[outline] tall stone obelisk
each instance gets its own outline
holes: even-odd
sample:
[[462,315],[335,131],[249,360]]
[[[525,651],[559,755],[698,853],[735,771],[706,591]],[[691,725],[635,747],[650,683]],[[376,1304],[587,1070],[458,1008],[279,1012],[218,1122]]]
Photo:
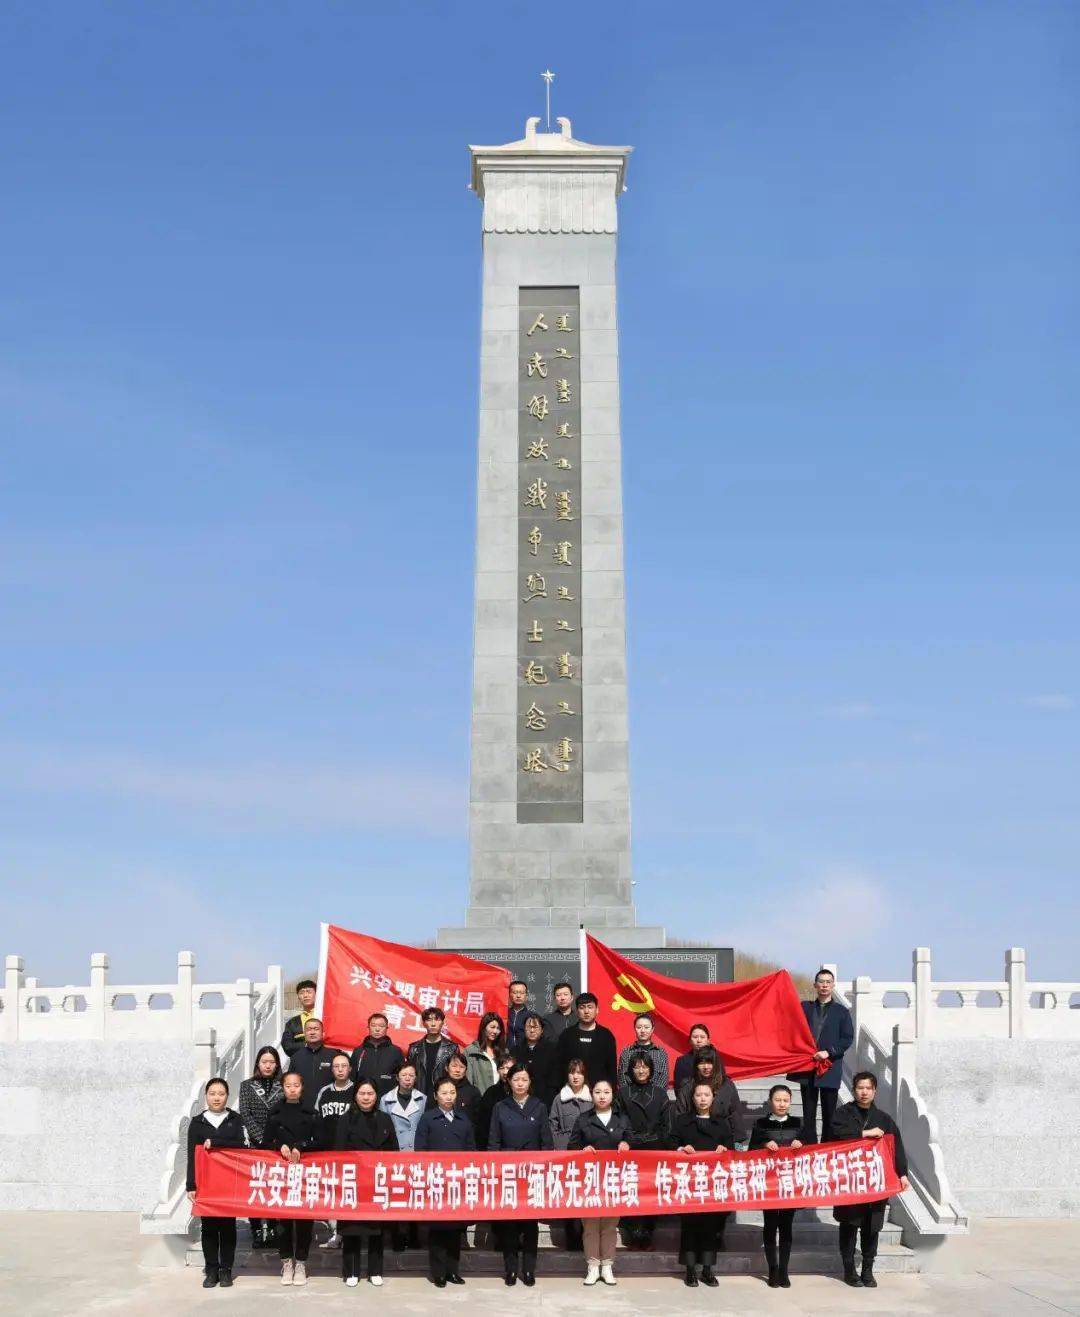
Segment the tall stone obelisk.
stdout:
[[663,929],[637,927],[631,887],[628,727],[616,286],[617,204],[631,147],[596,146],[573,139],[567,118],[556,133],[538,131],[539,119],[528,119],[524,139],[501,146],[472,147],[472,186],[483,205],[483,282],[470,818],[471,872],[466,927],[439,930],[439,944],[461,948],[573,946],[582,922],[604,940],[624,947],[664,945]]

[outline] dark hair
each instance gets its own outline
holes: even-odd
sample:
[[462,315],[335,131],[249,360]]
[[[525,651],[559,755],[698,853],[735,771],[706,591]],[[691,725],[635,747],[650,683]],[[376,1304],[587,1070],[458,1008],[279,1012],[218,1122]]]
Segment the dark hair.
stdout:
[[206,1083],[204,1087],[204,1092],[208,1092],[210,1087],[216,1085],[220,1085],[224,1087],[227,1095],[229,1094],[229,1086],[226,1080],[220,1077],[211,1077]]
[[575,1006],[579,1007],[586,1004],[591,1004],[598,1005],[598,999],[595,994],[587,991],[579,993],[575,1000]]
[[297,994],[302,990],[308,988],[317,990],[317,983],[311,979],[303,979],[297,982],[295,990]]
[[506,1076],[508,1082],[517,1074],[522,1073],[528,1076],[530,1081],[530,1088],[532,1083],[532,1076],[527,1066],[519,1062],[515,1062]]
[[293,1078],[297,1080],[300,1083],[302,1090],[304,1086],[303,1076],[298,1072],[290,1069],[281,1076],[282,1087],[288,1079]]
[[389,1025],[388,1018],[383,1012],[375,1012],[368,1016],[368,1023],[370,1024],[372,1020],[381,1019]]
[[870,1082],[876,1091],[878,1087],[878,1081],[876,1076],[873,1072],[867,1071],[859,1071],[853,1077],[851,1087],[853,1093],[855,1088],[860,1081],[866,1080]]
[[275,1063],[275,1069],[270,1079],[279,1079],[282,1073],[280,1057],[276,1047],[267,1045],[260,1048],[256,1055],[253,1072],[253,1078],[262,1078],[259,1074],[259,1062],[264,1055],[268,1054],[273,1056]]
[[580,1070],[587,1078],[587,1066],[584,1060],[579,1057],[573,1057],[568,1061],[566,1069],[568,1076],[571,1071]]
[[508,984],[508,989],[517,986],[524,986],[528,992],[528,985],[524,980],[518,979],[514,979]]
[[815,982],[822,974],[827,975],[835,981],[835,975],[833,971],[826,967],[822,966],[814,975]]
[[778,1083],[773,1085],[770,1089],[768,1095],[769,1101],[778,1092],[786,1092],[791,1097],[792,1093],[790,1088],[785,1084]]
[[635,1026],[638,1021],[643,1019],[648,1020],[651,1024],[655,1024],[654,1018],[651,1012],[647,1011],[636,1013],[634,1022]]
[[446,1059],[445,1066],[447,1067],[454,1062],[458,1062],[467,1068],[467,1059],[460,1051],[456,1051]]
[[640,1064],[645,1064],[648,1068],[650,1082],[653,1079],[655,1071],[654,1063],[651,1057],[645,1052],[638,1052],[631,1055],[628,1068],[632,1081],[634,1068]]
[[312,1014],[304,1023],[305,1032],[307,1027],[313,1023],[318,1024],[320,1028],[323,1028],[323,1023],[322,1019]]
[[545,1022],[542,1016],[536,1010],[528,1010],[525,1014],[522,1023],[523,1025],[534,1019],[540,1022],[542,1028],[545,1028]]
[[691,1091],[692,1094],[702,1087],[707,1088],[712,1092],[713,1091],[712,1086],[708,1080],[699,1079],[694,1081]]
[[563,980],[555,984],[552,989],[552,995],[554,998],[554,993],[563,988],[569,989],[573,994],[573,985],[568,981]]
[[505,1042],[506,1034],[506,1026],[501,1016],[496,1012],[487,1012],[482,1017],[479,1024],[476,1042],[482,1046],[486,1046],[485,1032],[488,1024],[494,1021],[498,1023],[500,1028],[499,1036],[492,1045],[498,1051]]
[[417,1067],[415,1062],[410,1060],[406,1055],[398,1064],[394,1069],[393,1073],[396,1078],[404,1068],[412,1068],[416,1073]]
[[437,1018],[440,1020],[445,1020],[445,1012],[436,1006],[432,1006],[425,1009],[421,1015],[421,1019],[425,1021],[431,1018]]
[[704,1032],[707,1038],[711,1038],[711,1034],[707,1025],[701,1022],[692,1025],[688,1032],[688,1038],[696,1030],[700,1030]]
[[[699,1081],[709,1084],[715,1091],[726,1076],[720,1057],[715,1048],[710,1045],[706,1045],[699,1049],[694,1059],[692,1081],[696,1085]],[[711,1079],[703,1079],[699,1073],[699,1067],[704,1062],[711,1063],[713,1067],[713,1073]]]
[[445,1085],[449,1085],[457,1091],[457,1082],[449,1076],[444,1075],[435,1082],[435,1090],[436,1092]]
[[374,1081],[369,1078],[362,1078],[356,1082],[354,1093],[354,1104],[357,1104],[357,1100],[361,1089],[366,1088],[371,1088],[376,1094],[378,1100],[378,1090]]

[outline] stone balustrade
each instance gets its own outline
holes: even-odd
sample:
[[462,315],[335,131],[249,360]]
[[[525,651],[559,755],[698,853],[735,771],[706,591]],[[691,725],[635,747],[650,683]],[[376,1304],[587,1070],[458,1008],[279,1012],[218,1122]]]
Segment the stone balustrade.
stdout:
[[931,950],[922,946],[914,949],[911,981],[883,981],[860,976],[854,980],[849,1000],[857,1018],[882,1038],[889,1038],[897,1025],[914,1040],[937,1039],[1011,1039],[1080,1041],[1080,982],[1041,982],[1027,979],[1026,954],[1022,948],[1009,948],[1005,954],[1005,977],[1001,980],[935,981],[932,976]]
[[250,1054],[250,1041],[260,1029],[266,1011],[273,1011],[280,1020],[284,984],[281,966],[269,966],[264,982],[243,978],[230,982],[196,983],[195,957],[189,950],[179,952],[175,982],[140,985],[110,983],[107,954],[95,953],[91,958],[88,984],[46,987],[24,973],[24,960],[15,954],[6,956],[3,987],[0,991],[0,1042],[87,1041],[192,1041],[212,1028],[219,1039],[243,1038],[245,1052]]

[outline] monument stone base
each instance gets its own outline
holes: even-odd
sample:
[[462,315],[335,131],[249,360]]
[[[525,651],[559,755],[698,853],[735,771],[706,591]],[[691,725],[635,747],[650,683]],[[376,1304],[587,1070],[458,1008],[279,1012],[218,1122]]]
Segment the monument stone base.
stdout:
[[[579,927],[524,926],[507,923],[489,927],[448,927],[437,930],[436,946],[440,949],[468,951],[510,947],[520,949],[545,948],[578,948],[580,938]],[[619,950],[666,946],[665,928],[653,926],[610,926],[590,920],[585,922],[587,930],[606,944]]]

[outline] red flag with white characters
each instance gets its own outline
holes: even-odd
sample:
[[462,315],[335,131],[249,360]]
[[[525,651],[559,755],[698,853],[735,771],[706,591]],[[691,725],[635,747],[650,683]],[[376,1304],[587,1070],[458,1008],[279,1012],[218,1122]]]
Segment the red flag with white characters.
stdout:
[[462,1047],[476,1040],[482,1015],[491,1011],[506,1017],[510,972],[457,953],[425,950],[386,941],[325,923],[322,927],[316,1012],[322,1020],[327,1045],[352,1049],[366,1036],[368,1017],[377,1011],[387,1015],[390,1033],[399,1044],[406,1044],[423,1035],[422,1011],[432,1006],[445,1012],[444,1032]]
[[587,985],[599,1000],[598,1020],[613,1031],[619,1049],[635,1041],[634,1023],[638,1014],[648,1011],[654,1020],[654,1041],[667,1050],[670,1075],[677,1057],[688,1050],[688,1032],[695,1023],[704,1023],[731,1079],[736,1079],[811,1071],[823,1066],[813,1058],[816,1047],[791,976],[784,969],[756,979],[726,984],[694,982],[665,976],[635,963],[586,933]]

